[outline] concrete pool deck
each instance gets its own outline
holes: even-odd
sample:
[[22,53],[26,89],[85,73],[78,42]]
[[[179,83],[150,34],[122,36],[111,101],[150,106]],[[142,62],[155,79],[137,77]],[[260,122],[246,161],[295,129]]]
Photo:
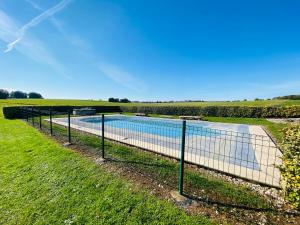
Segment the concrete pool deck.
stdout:
[[[280,183],[281,177],[279,169],[276,167],[282,164],[281,156],[281,152],[272,140],[260,126],[228,124],[220,123],[213,123],[207,122],[207,129],[216,129],[216,127],[227,128],[227,130],[220,131],[217,136],[215,135],[204,136],[199,133],[186,136],[185,153],[185,160],[190,163],[216,170],[261,183],[276,187],[280,187]],[[106,126],[105,127],[105,137],[109,139],[134,146],[164,155],[179,159],[180,155],[181,137],[166,137],[159,135],[140,132],[128,129]],[[86,117],[71,117],[71,128],[100,136],[102,137],[101,124],[82,122],[81,119],[86,118],[97,118],[100,116],[90,116]],[[53,123],[64,126],[68,125],[66,118],[53,118]],[[247,126],[248,132],[246,135],[242,135],[236,131],[242,126],[244,132]]]

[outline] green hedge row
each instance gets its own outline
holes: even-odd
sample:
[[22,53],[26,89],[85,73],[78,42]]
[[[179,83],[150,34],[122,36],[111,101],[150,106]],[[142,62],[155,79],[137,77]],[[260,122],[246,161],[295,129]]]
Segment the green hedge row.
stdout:
[[6,119],[10,119],[21,118],[22,116],[22,107],[3,107],[3,112],[4,116]]
[[257,118],[280,117],[300,117],[300,106],[280,107],[251,107],[229,106],[217,106],[195,107],[173,106],[121,106],[121,111],[125,112],[140,113],[153,114],[176,115],[188,115],[195,116],[200,115],[205,116],[228,117],[234,117]]
[[[50,109],[52,110],[54,114],[57,113],[66,113],[71,111],[74,109],[83,108],[87,108],[87,107],[88,106],[32,106],[34,107],[26,106],[14,106],[12,107],[3,107],[3,113],[5,118],[9,119],[13,119],[22,118],[23,116],[23,112],[26,108],[27,109],[31,111],[33,109],[34,112],[40,112],[45,115],[48,115]],[[96,110],[97,113],[117,112],[121,112],[120,107],[116,106],[92,106],[88,108],[92,108]]]
[[[175,115],[207,116],[226,117],[237,117],[252,118],[289,117],[300,117],[300,106],[280,107],[251,107],[229,106],[215,106],[197,107],[175,106],[92,106],[91,108],[95,108],[97,113],[106,112],[124,112],[141,113],[152,114]],[[10,119],[17,118],[21,118],[22,114],[21,115],[22,109],[27,107],[4,107],[3,110],[5,117]],[[66,112],[71,110],[75,108],[84,108],[87,106],[53,106],[52,109],[59,112]],[[34,110],[46,111],[51,107],[47,106],[33,106]]]
[[283,149],[284,150],[283,157],[283,165],[281,168],[282,175],[284,180],[283,184],[285,191],[286,197],[296,208],[300,209],[300,125],[292,126],[284,130],[284,134]]

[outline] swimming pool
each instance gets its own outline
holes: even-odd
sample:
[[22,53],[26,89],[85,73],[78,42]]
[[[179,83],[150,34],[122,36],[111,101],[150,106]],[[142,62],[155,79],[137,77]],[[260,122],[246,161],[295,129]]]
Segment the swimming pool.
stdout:
[[[128,129],[134,131],[139,132],[156,135],[165,137],[174,138],[178,138],[182,136],[182,121],[177,120],[159,119],[143,117],[114,116],[110,117],[106,117],[104,121],[106,126],[113,128],[124,129]],[[210,134],[204,126],[198,123],[194,123],[188,122],[187,129],[198,129],[197,135],[205,136],[212,135],[217,135],[217,133],[211,132]],[[79,119],[83,122],[95,124],[102,124],[102,117],[93,117],[91,118],[85,118]],[[191,133],[187,131],[186,136],[191,135]]]
[[[261,182],[279,186],[280,174],[276,166],[281,163],[281,153],[273,142],[261,127],[248,125],[219,123],[215,123],[204,121],[187,121],[185,136],[185,160],[189,162],[243,177]],[[175,158],[180,158],[180,151],[182,142],[182,120],[116,115],[106,115],[104,120],[105,136],[106,138],[148,150]],[[102,120],[101,116],[90,116],[86,117],[71,117],[71,127],[75,129],[102,136]],[[67,118],[54,118],[53,122],[64,126],[68,126]],[[274,175],[279,177],[274,182]]]

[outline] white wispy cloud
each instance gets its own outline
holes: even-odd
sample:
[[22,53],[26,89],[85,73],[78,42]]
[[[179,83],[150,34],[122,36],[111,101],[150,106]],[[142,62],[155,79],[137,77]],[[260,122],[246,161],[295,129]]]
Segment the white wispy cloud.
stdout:
[[[3,52],[8,52],[12,50],[24,37],[28,29],[38,25],[39,24],[43,21],[52,16],[58,12],[64,9],[72,0],[63,0],[56,5],[48,9],[32,19],[18,30],[16,39],[7,44],[7,49]],[[38,8],[39,7],[32,2],[31,3],[34,7]]]
[[[37,62],[47,65],[51,67],[59,73],[67,78],[70,78],[66,71],[64,67],[54,56],[47,48],[43,42],[37,38],[32,35],[28,34],[22,38],[22,41],[14,48],[19,52]],[[0,9],[0,40],[6,43],[12,43],[19,38],[18,33],[19,23],[13,18],[8,15]]]
[[138,92],[142,92],[146,90],[146,88],[145,84],[136,78],[135,77],[134,75],[128,72],[113,64],[101,63],[98,68],[102,73],[111,79],[123,86],[134,91]]
[[[94,56],[89,52],[85,52],[85,56],[89,58],[92,63],[100,70],[100,72],[122,86],[134,91],[139,92],[146,90],[146,85],[142,82],[140,80],[136,79],[134,75],[120,68],[120,67],[110,63],[105,63],[97,64]],[[62,22],[57,19],[53,16],[50,16],[50,21],[57,30],[59,31],[69,44],[71,44],[76,47],[80,50],[84,51],[89,49],[90,47],[89,43],[85,41],[80,37],[65,31],[64,27]],[[43,8],[31,0],[26,0],[33,8],[39,11],[43,11]]]
[[[70,32],[66,32],[64,28],[64,24],[53,15],[49,17],[49,20],[52,24],[57,30],[64,38],[68,43],[72,45],[81,49],[88,49],[90,48],[89,44],[77,35],[73,34],[70,34]],[[40,12],[43,12],[44,10],[42,7],[35,2],[31,0],[24,0],[28,3],[35,9]]]

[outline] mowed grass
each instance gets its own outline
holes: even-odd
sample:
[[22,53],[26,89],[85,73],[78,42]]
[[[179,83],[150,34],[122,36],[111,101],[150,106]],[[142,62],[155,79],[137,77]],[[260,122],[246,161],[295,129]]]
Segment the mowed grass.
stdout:
[[209,220],[201,216],[190,216],[171,203],[158,199],[144,190],[140,190],[133,184],[116,175],[107,172],[81,155],[63,147],[20,120],[6,120],[0,117],[0,224],[212,224]]
[[[222,204],[228,204],[253,208],[271,209],[272,205],[267,202],[265,198],[250,189],[247,186],[234,184],[224,179],[215,177],[204,171],[200,172],[190,167],[186,167],[185,171],[184,192],[188,195],[195,194],[203,198],[205,196],[208,200],[218,202]],[[122,145],[106,140],[105,145],[105,155],[107,159],[112,157],[117,164],[127,167],[131,167],[135,171],[139,171],[155,180],[172,187],[177,190],[179,171],[179,162],[146,151]],[[83,148],[100,155],[101,151],[100,147],[102,143],[99,137],[72,129],[72,143]],[[67,128],[59,125],[53,124],[54,136],[62,140],[67,141]],[[43,120],[43,131],[45,132],[49,131],[49,123]]]
[[[190,216],[171,203],[158,199],[144,190],[140,190],[133,184],[116,175],[107,172],[102,168],[79,154],[63,147],[20,120],[4,120],[0,104],[0,224],[212,224],[209,220],[202,216]],[[193,185],[192,191],[203,190],[210,196],[214,196],[218,199],[235,204],[258,208],[270,207],[262,198],[244,187],[238,187],[230,183],[200,174],[188,169],[186,178],[187,186]],[[109,144],[107,150],[118,158],[126,157],[125,160],[135,161],[144,160],[145,154],[142,159],[140,154],[135,154],[135,150]],[[178,165],[163,159],[158,163],[166,165],[166,170],[160,170],[158,175],[162,178],[172,178],[178,170]],[[84,143],[94,146],[99,146],[98,140],[88,136]],[[159,171],[153,167],[145,167],[135,164],[141,170],[147,168],[146,172],[155,174]],[[158,161],[148,154],[147,162]],[[131,153],[123,155],[126,151]]]
[[218,101],[196,102],[187,102],[165,103],[113,103],[105,101],[87,100],[58,99],[11,99],[7,100],[0,100],[0,105],[6,106],[13,105],[41,105],[52,106],[59,105],[82,106],[88,106],[111,105],[117,105],[140,106],[248,106],[252,107],[259,106],[285,106],[300,105],[300,100],[275,100],[253,101],[237,101],[233,102],[223,101]]
[[280,144],[282,142],[283,136],[283,129],[288,126],[288,124],[280,123],[275,123],[271,122],[266,119],[262,118],[241,118],[223,117],[205,117],[206,120],[212,122],[231,123],[241,124],[258,125],[264,127],[269,134]]

